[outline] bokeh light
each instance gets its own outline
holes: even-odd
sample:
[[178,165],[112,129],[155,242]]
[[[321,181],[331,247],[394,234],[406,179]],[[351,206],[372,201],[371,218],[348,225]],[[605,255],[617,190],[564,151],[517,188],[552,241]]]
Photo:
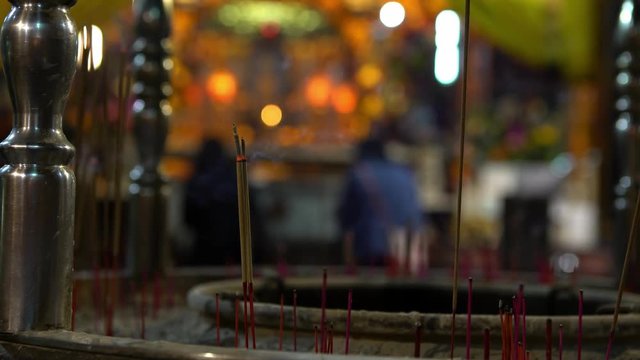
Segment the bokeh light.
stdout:
[[230,71],[224,70],[220,70],[211,74],[207,80],[206,87],[208,95],[215,101],[226,104],[233,101],[237,93],[237,81],[234,75]]
[[261,113],[261,119],[264,124],[270,127],[275,127],[281,122],[282,118],[282,111],[278,105],[272,104],[268,104],[262,108]]
[[315,75],[308,80],[305,90],[305,96],[309,104],[313,107],[319,108],[327,106],[329,102],[331,93],[331,82],[329,78],[325,75]]
[[394,28],[400,25],[404,21],[405,17],[405,11],[404,7],[400,3],[393,1],[385,3],[381,8],[379,15],[380,20],[383,25],[389,28]]
[[357,104],[357,96],[356,92],[352,86],[348,84],[342,84],[337,87],[333,90],[331,97],[331,101],[334,109],[337,113],[342,114],[348,114],[352,113],[355,109]]

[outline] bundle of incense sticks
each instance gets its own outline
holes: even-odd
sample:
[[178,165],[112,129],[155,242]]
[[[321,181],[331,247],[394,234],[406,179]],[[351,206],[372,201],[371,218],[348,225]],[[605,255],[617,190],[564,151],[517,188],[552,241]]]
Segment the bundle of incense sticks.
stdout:
[[247,163],[244,140],[239,137],[236,124],[234,122],[233,127],[233,136],[237,154],[236,159],[237,190],[238,194],[238,205],[240,240],[242,283],[244,299],[245,346],[248,348],[247,303],[247,299],[249,300],[251,331],[254,350],[256,346],[255,341],[255,334],[253,304],[253,272],[252,255],[251,232],[250,210],[248,180]]

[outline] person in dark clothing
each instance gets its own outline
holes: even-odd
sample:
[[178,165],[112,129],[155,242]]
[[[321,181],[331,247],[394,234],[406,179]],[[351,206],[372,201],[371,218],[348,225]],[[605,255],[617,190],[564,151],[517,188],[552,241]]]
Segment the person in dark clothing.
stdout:
[[[234,160],[226,154],[222,146],[217,140],[209,139],[204,142],[200,151],[195,160],[194,174],[186,185],[185,206],[185,223],[195,231],[195,242],[190,265],[209,265],[240,264],[240,254],[236,174]],[[252,226],[254,233],[259,232],[256,226],[256,215],[252,208]],[[254,252],[254,260],[261,255]],[[254,235],[254,240],[259,237]],[[254,241],[254,251],[256,246]]]
[[[417,186],[412,174],[408,169],[389,160],[385,155],[383,142],[377,139],[367,139],[359,147],[359,152],[356,162],[348,173],[345,188],[338,212],[340,227],[345,239],[345,260],[348,264],[375,265],[388,264],[392,254],[393,238],[402,233],[405,240],[410,237],[405,234],[421,231],[422,225],[422,212],[419,202]],[[410,247],[405,242],[404,253]]]

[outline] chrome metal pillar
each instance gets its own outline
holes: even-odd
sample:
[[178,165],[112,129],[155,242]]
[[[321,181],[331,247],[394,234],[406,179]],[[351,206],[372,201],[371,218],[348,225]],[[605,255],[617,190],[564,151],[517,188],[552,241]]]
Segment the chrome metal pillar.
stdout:
[[75,151],[62,132],[62,115],[76,68],[77,34],[75,26],[67,12],[76,0],[11,0],[13,6],[4,21],[0,36],[0,47],[14,112],[13,129],[9,136],[0,143],[0,154],[7,165],[0,169],[1,212],[0,231],[0,332],[12,332],[31,329],[69,328],[70,323],[75,181],[72,171],[67,167]]
[[169,71],[171,67],[170,52],[170,36],[169,13],[165,6],[166,0],[138,0],[133,4],[136,21],[134,30],[136,36],[133,46],[133,73],[134,83],[132,89],[135,99],[133,106],[134,132],[140,162],[130,173],[132,183],[129,188],[130,196],[130,207],[128,268],[136,275],[151,274],[162,270],[167,247],[167,213],[168,187],[158,168],[163,152],[168,129],[168,117],[172,111],[168,99],[172,91],[169,79]]

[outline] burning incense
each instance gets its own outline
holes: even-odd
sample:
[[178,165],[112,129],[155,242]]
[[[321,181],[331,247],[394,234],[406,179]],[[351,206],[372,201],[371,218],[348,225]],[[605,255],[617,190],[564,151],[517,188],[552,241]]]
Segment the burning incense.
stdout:
[[418,320],[415,324],[415,338],[414,351],[414,355],[415,359],[420,357],[421,349],[421,339],[422,325]]
[[485,327],[484,332],[484,355],[483,359],[486,360],[490,360],[490,329]]
[[295,289],[293,289],[293,352],[297,351],[297,293]]
[[464,161],[465,138],[466,128],[467,92],[468,59],[469,38],[470,0],[465,0],[464,55],[463,69],[462,96],[460,125],[459,148],[460,156],[458,170],[457,202],[456,233],[454,253],[453,270],[452,304],[451,325],[450,356],[452,359],[454,355],[455,335],[455,317],[457,306],[458,272],[459,253],[460,245],[461,221],[462,199],[462,188]]
[[280,319],[279,340],[279,350],[282,351],[283,338],[284,324],[284,312],[283,308],[284,304],[284,296],[285,295],[281,294],[280,299]]
[[583,331],[582,327],[583,309],[583,291],[581,288],[579,291],[578,315],[578,324],[577,347],[577,360],[581,360],[582,344],[582,339]]
[[605,359],[609,360],[615,335],[620,308],[628,266],[631,256],[633,245],[636,238],[637,224],[639,220],[640,212],[640,190],[637,195],[629,237],[627,241],[627,246],[622,269],[619,280],[617,297],[614,312],[612,324],[610,330],[609,339]]
[[552,320],[548,318],[546,321],[546,360],[551,360],[552,358]]
[[346,328],[345,339],[345,354],[348,355],[349,353],[350,331],[351,327],[351,320],[352,298],[352,289],[349,289],[348,293],[347,312]]
[[216,345],[220,347],[220,317],[219,298],[219,293],[215,293],[216,305]]
[[471,324],[472,302],[472,294],[473,288],[472,283],[473,281],[471,277],[469,277],[468,280],[467,315],[466,343],[466,359],[468,360],[470,359],[471,341]]
[[559,344],[558,351],[559,355],[558,359],[561,360],[562,360],[563,350],[563,324],[560,324],[559,327]]
[[327,277],[327,271],[326,267],[323,271],[323,276],[321,292],[321,325],[320,323],[321,328],[320,330],[321,332],[320,337],[321,335],[322,352],[325,352],[324,343],[325,345],[325,335],[326,327],[325,323],[326,317],[326,299]]

